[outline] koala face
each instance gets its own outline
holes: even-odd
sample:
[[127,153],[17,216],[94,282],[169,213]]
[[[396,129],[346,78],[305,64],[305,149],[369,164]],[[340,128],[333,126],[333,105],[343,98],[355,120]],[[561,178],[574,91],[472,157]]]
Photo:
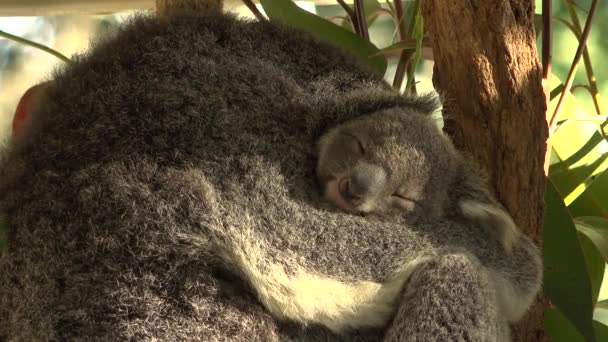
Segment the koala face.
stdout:
[[451,179],[455,152],[450,142],[443,134],[428,115],[402,109],[392,109],[362,117],[329,130],[319,141],[319,151],[317,169],[317,175],[324,189],[325,197],[341,209],[351,213],[401,214],[416,219],[423,213],[427,216],[441,213],[444,203],[447,199],[447,188]]

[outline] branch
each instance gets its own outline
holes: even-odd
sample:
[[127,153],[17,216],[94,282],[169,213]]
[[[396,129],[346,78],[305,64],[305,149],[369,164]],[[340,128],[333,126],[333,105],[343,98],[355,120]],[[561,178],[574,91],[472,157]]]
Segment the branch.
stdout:
[[349,16],[354,23],[355,14],[351,7],[342,0],[337,0],[338,3],[344,10]]
[[581,39],[580,38],[580,30],[576,31],[578,30],[573,26],[574,25],[565,19],[554,15],[552,19],[561,23],[570,29],[572,33],[576,36],[577,40]]
[[[399,91],[401,91],[402,84],[404,79],[408,64],[412,56],[411,53],[404,50],[401,53],[397,66],[393,82],[393,87]],[[399,34],[399,40],[404,41],[408,37],[405,30],[404,21],[403,5],[401,0],[394,0],[394,9],[397,19],[397,30]]]
[[351,24],[356,34],[360,36],[361,35],[359,27],[357,23],[357,19],[356,14],[349,5],[344,2],[344,0],[336,0],[338,3],[344,10],[350,18]]
[[591,29],[591,25],[597,9],[598,0],[593,0],[589,12],[585,25],[580,38],[578,47],[570,69],[557,105],[555,111],[550,120],[549,125],[550,128],[549,133],[551,136],[555,129],[555,125],[563,108],[565,97],[570,91],[578,65],[584,50]]
[[[591,60],[588,49],[585,43],[583,53],[583,60],[589,85],[589,89],[591,93],[596,112],[599,116],[603,112],[601,108],[601,103],[599,94],[599,90],[597,84],[596,79],[591,62]],[[571,21],[577,35],[577,37],[581,37],[581,26],[579,18],[576,12],[575,6],[572,0],[565,0],[565,4],[566,4]]]
[[409,24],[408,32],[408,36],[416,39],[417,43],[416,49],[412,58],[408,61],[407,70],[407,74],[408,76],[405,91],[409,93],[416,93],[415,71],[419,63],[422,47],[421,43],[424,32],[423,23],[423,19],[420,15],[421,0],[415,0],[413,7],[411,20]]
[[558,119],[561,113],[566,95],[570,92],[576,71],[582,55],[585,49],[587,40],[591,29],[593,19],[596,12],[598,0],[593,0],[589,12],[584,29],[579,39],[579,44],[572,63],[554,112],[548,124],[549,126],[549,136],[547,140],[547,147],[545,156],[544,167],[545,175],[548,175],[549,166],[551,157],[552,147],[552,140],[556,131],[556,127]]
[[259,21],[263,21],[267,20],[265,16],[261,13],[255,4],[252,0],[242,0],[242,1],[254,15]]
[[579,89],[583,89],[587,90],[587,91],[591,96],[593,95],[591,89],[589,85],[580,84],[578,85],[573,85],[571,89],[571,92],[575,93],[574,92]]
[[21,44],[30,46],[48,53],[52,55],[65,62],[72,62],[69,58],[57,51],[51,48],[46,46],[26,39],[0,30],[0,37],[6,38],[6,39],[14,41]]
[[363,0],[356,0],[354,1],[355,5],[355,9],[356,19],[357,25],[359,25],[360,34],[364,39],[369,40],[369,36],[366,17],[365,13],[365,9],[364,5]]
[[398,24],[399,39],[404,40],[408,37],[406,31],[405,32],[404,20],[403,5],[401,1],[402,0],[394,0],[394,6]]

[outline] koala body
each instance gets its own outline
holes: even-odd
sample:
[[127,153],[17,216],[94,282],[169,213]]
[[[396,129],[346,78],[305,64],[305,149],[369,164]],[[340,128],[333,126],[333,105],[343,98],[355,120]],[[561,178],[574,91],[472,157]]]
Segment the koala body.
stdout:
[[0,259],[0,340],[71,340],[329,341],[470,340],[508,340],[508,323],[519,319],[539,289],[541,272],[538,249],[523,235],[515,241],[511,255],[502,252],[482,228],[442,217],[422,218],[414,225],[404,220],[371,220],[326,208],[315,178],[316,151],[313,144],[326,130],[365,115],[396,108],[409,111],[429,103],[423,98],[403,97],[354,58],[303,33],[270,22],[250,22],[215,12],[203,16],[174,18],[138,17],[54,75],[25,138],[4,155],[0,164],[0,209],[11,229],[8,244]]
[[429,102],[422,106],[407,108],[393,108],[364,116],[340,125],[330,130],[320,138],[318,145],[317,175],[324,189],[325,197],[346,212],[389,216],[400,215],[413,224],[422,217],[427,220],[445,217],[451,219],[461,218],[484,227],[501,242],[506,251],[510,251],[514,242],[520,234],[511,217],[497,202],[490,193],[485,181],[455,149],[450,141],[439,129],[431,115],[439,109],[440,101],[430,94],[422,96]]

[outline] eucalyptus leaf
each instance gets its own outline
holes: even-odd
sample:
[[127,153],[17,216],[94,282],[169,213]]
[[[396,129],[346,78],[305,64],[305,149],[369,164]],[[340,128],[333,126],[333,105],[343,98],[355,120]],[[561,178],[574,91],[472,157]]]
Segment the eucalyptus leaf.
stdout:
[[372,25],[378,17],[379,16],[379,12],[378,10],[382,8],[380,3],[376,0],[363,0],[365,11],[367,24],[369,28]]
[[592,325],[592,287],[583,252],[578,240],[575,225],[564,203],[561,195],[549,179],[545,194],[545,212],[543,234],[544,290],[547,296],[552,302],[589,342],[595,340]]
[[545,330],[551,338],[552,342],[585,342],[585,340],[568,319],[563,316],[556,308],[547,308],[544,313],[544,324]]
[[543,26],[542,14],[534,14],[534,26],[536,34],[538,35],[542,32]]
[[554,89],[550,91],[550,100],[553,100],[563,91],[564,87],[564,86],[561,82],[560,84],[554,88]]
[[416,49],[416,47],[417,43],[415,39],[406,39],[408,40],[401,41],[393,44],[387,47],[383,48],[379,50],[378,54],[382,54],[385,55],[390,54],[394,52],[399,52],[403,50],[411,51],[413,53]]
[[422,15],[419,7],[415,7],[416,11],[417,10],[414,17],[413,36],[416,41],[416,47],[413,58],[410,65],[407,70],[407,75],[406,92],[411,92],[414,85],[415,79],[415,72],[417,68],[420,61],[422,49],[422,45],[424,32],[424,23]]
[[290,26],[309,33],[321,40],[350,52],[357,56],[379,74],[384,76],[387,66],[387,61],[382,55],[378,55],[378,48],[370,42],[343,28],[333,23],[300,8],[289,0],[261,0],[262,6],[265,12],[272,21],[278,21]]
[[346,30],[350,32],[354,32],[354,30],[352,22],[349,20],[342,20],[340,26],[341,27]]
[[586,188],[583,193],[576,198],[568,207],[571,213],[576,216],[600,216],[604,218],[608,218],[608,170],[604,170],[600,175],[595,177],[592,181]]
[[[544,313],[544,323],[545,331],[550,335],[552,342],[584,342],[586,341],[569,320],[558,310],[554,308],[547,308]],[[597,341],[608,341],[608,327],[602,323],[594,320],[592,323],[596,338]]]
[[608,341],[608,326],[600,322],[594,320],[593,324],[597,340],[598,341]]
[[590,279],[592,291],[592,303],[596,303],[600,292],[604,275],[606,262],[602,254],[598,250],[598,248],[594,242],[586,235],[580,232],[580,229],[578,236],[586,263]]
[[[551,138],[552,147],[555,152],[552,157],[549,175],[569,206],[579,198],[585,191],[590,191],[573,207],[569,207],[574,216],[605,216],[606,202],[598,203],[597,201],[602,199],[601,188],[588,189],[598,176],[608,168],[608,142],[600,134],[599,125],[607,120],[607,116],[587,115],[573,95],[568,92],[562,113],[558,120],[559,125],[557,130]],[[558,100],[553,98],[547,111],[549,117],[554,111]],[[562,81],[552,75],[551,82],[561,88]],[[596,196],[596,191],[601,191]]]
[[608,261],[608,219],[600,217],[578,217],[574,219],[576,227],[579,231],[590,239],[604,258],[607,263]]

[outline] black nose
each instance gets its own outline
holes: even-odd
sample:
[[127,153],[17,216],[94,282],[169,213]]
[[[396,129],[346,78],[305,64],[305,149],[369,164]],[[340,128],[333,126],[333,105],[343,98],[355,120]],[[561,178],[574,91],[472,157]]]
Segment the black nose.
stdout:
[[353,192],[353,190],[351,178],[343,178],[340,182],[338,188],[339,186],[339,191],[343,198],[348,200],[351,201],[355,201],[361,198]]
[[374,180],[372,176],[367,174],[359,173],[355,173],[348,177],[344,178],[340,181],[339,186],[339,190],[341,195],[346,199],[353,201],[359,200],[370,194],[372,189],[374,186]]
[[350,184],[349,191],[351,196],[358,197],[363,197],[371,192],[372,188],[374,184],[374,179],[373,175],[366,173],[360,172],[356,172],[350,176]]
[[381,192],[386,182],[386,172],[378,166],[364,164],[357,167],[349,176],[342,179],[339,184],[339,189],[340,193],[345,199],[356,200],[362,200],[371,196],[374,196]]

